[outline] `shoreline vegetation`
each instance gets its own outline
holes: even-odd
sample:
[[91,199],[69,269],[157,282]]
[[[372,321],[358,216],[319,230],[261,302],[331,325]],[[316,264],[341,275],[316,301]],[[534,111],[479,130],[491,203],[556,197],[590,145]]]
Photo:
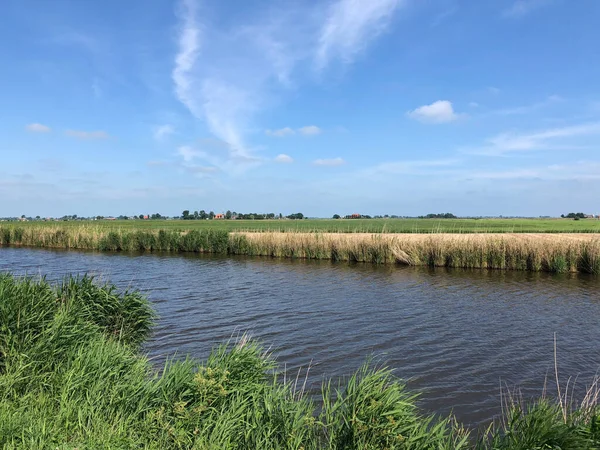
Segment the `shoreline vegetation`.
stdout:
[[275,360],[255,341],[243,337],[216,347],[206,361],[170,359],[158,370],[139,349],[150,333],[156,317],[147,299],[135,291],[119,291],[113,286],[96,284],[92,278],[68,278],[54,286],[44,279],[20,278],[0,274],[0,447],[7,449],[143,448],[148,449],[342,449],[477,449],[592,449],[600,447],[600,411],[597,404],[599,392],[596,379],[578,409],[558,388],[557,400],[542,398],[525,405],[506,396],[500,418],[483,431],[468,430],[452,418],[423,414],[416,405],[416,398],[390,370],[367,363],[346,379],[324,381],[319,405],[312,401],[300,380],[283,372]]
[[600,274],[600,235],[593,233],[350,233],[246,231],[231,231],[210,228],[185,230],[178,229],[126,228],[91,225],[0,225],[0,246],[22,246],[46,248],[79,249],[102,251],[149,252],[187,252],[308,259],[471,269],[518,270],[525,271],[563,273],[575,272]]

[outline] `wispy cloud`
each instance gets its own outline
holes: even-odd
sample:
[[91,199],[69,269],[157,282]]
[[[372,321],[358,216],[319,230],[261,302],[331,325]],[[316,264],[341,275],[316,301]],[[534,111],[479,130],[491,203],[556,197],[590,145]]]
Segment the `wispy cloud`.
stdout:
[[38,123],[27,124],[26,129],[27,131],[37,133],[47,133],[51,131],[51,127]]
[[294,135],[297,133],[306,136],[312,136],[320,134],[324,131],[317,126],[313,125],[305,126],[297,129],[293,129],[289,127],[273,130],[267,129],[264,134],[275,137],[284,137]]
[[194,165],[190,165],[185,167],[185,170],[190,173],[195,175],[202,176],[213,174],[219,172],[219,170],[217,167],[211,166]]
[[75,138],[85,140],[97,140],[108,139],[110,136],[104,131],[99,130],[97,131],[92,131],[70,130],[66,130],[65,135]]
[[274,130],[266,130],[265,133],[270,136],[279,137],[283,137],[296,134],[295,133],[295,132],[292,128],[287,127],[283,128]]
[[443,11],[435,16],[432,21],[430,25],[433,28],[437,27],[449,18],[458,12],[459,7],[455,5],[450,8]]
[[164,167],[169,165],[170,164],[168,161],[160,160],[151,160],[146,163],[146,165],[149,167]]
[[190,162],[196,158],[203,156],[203,153],[194,149],[190,146],[180,146],[177,151],[178,155],[182,157],[185,162]]
[[311,126],[307,126],[303,127],[298,130],[301,134],[309,136],[317,135],[322,133],[322,131],[319,127],[312,125]]
[[467,153],[490,156],[501,156],[508,153],[516,152],[546,150],[571,150],[581,148],[577,143],[569,142],[567,138],[573,138],[581,136],[600,135],[600,122],[591,122],[571,126],[554,128],[532,133],[503,133],[495,136],[487,140],[487,144],[482,148],[466,152]]
[[175,84],[175,91],[178,98],[182,103],[188,107],[193,114],[201,117],[201,112],[198,107],[193,90],[192,82],[193,70],[195,64],[200,50],[200,28],[196,19],[197,9],[196,0],[182,0],[179,8],[178,15],[181,21],[178,45],[179,49],[175,59],[175,66],[172,75],[173,80]]
[[438,124],[451,122],[459,119],[460,115],[455,112],[451,102],[446,100],[439,100],[429,105],[425,105],[408,112],[407,116],[413,119],[426,123]]
[[[286,91],[311,78],[306,76],[304,68],[312,63],[322,71],[333,59],[350,64],[360,52],[387,27],[392,14],[404,0],[334,0],[327,4],[317,2],[311,5],[298,3],[282,2],[251,9],[235,17],[232,21],[230,29],[213,27],[207,22],[200,23],[198,0],[180,0],[177,11],[179,20],[177,49],[172,76],[176,96],[196,118],[202,120],[213,135],[227,145],[227,154],[218,155],[223,164],[234,165],[241,171],[261,160],[256,154],[257,149],[247,143],[248,137],[256,127],[254,120],[258,113],[278,103]],[[265,131],[267,135],[281,137],[293,134],[312,135],[319,134],[322,130],[314,125],[298,129],[286,128]]]
[[520,18],[525,16],[542,7],[546,6],[551,3],[551,0],[517,0],[508,8],[503,11],[502,14],[503,17],[512,18]]
[[284,154],[280,154],[275,157],[274,161],[280,163],[291,163],[294,161],[292,157],[288,155]]
[[564,181],[569,180],[573,181],[600,180],[600,162],[596,161],[578,161],[578,162],[566,164],[556,164],[526,168],[519,168],[506,170],[492,171],[479,171],[471,172],[464,178],[471,179],[496,180],[521,179],[535,179],[553,181]]
[[351,63],[355,58],[366,46],[369,42],[380,34],[386,29],[395,10],[402,4],[404,0],[339,0],[331,4],[320,34],[318,46],[315,59],[317,68],[321,70],[327,66],[332,59],[338,59],[345,63]]
[[96,99],[100,99],[103,95],[103,91],[101,86],[100,81],[97,77],[95,77],[92,82],[92,86],[91,86],[93,94]]
[[186,168],[196,165],[196,161],[201,161],[217,168],[222,172],[231,175],[238,175],[248,168],[253,167],[264,162],[263,158],[253,156],[235,155],[231,154],[229,145],[223,141],[206,139],[201,141],[195,145],[186,145],[182,146],[177,149],[177,155],[183,159],[182,167]]
[[510,115],[517,115],[528,114],[547,107],[554,105],[564,100],[559,95],[551,95],[541,102],[537,102],[530,105],[525,105],[516,107],[499,109],[490,112],[490,114],[501,115],[507,116]]
[[346,162],[343,158],[339,157],[335,157],[337,158],[325,159],[316,159],[313,163],[314,165],[319,166],[325,166],[334,167],[344,165]]
[[385,174],[400,175],[425,175],[423,174],[431,175],[433,171],[440,169],[449,168],[455,166],[460,163],[460,160],[455,158],[449,158],[445,159],[417,160],[394,161],[382,163],[362,170],[361,173],[367,176],[373,176]]
[[169,135],[174,133],[175,130],[173,126],[168,124],[164,124],[166,125],[161,125],[154,128],[153,135],[154,139],[159,141],[164,139],[165,138]]

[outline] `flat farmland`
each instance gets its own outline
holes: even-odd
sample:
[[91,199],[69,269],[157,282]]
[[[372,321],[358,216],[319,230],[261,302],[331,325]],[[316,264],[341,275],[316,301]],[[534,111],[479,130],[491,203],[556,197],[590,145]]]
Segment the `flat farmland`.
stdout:
[[318,219],[288,220],[281,220],[114,220],[43,222],[4,222],[0,225],[26,228],[32,226],[66,227],[89,227],[107,230],[178,230],[182,231],[197,230],[247,231],[311,232],[330,233],[600,233],[600,220],[594,219],[573,220],[569,219],[336,219]]

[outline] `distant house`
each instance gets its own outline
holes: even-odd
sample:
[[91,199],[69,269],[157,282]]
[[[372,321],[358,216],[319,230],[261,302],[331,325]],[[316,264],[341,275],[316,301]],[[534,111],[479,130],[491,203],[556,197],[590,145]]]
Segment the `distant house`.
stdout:
[[351,218],[361,218],[361,214],[355,213],[351,215]]
[[149,215],[144,215],[143,218],[144,220],[148,220],[149,219]]
[[219,214],[215,214],[214,219],[216,220],[220,220],[225,219],[225,215],[221,213],[217,213]]

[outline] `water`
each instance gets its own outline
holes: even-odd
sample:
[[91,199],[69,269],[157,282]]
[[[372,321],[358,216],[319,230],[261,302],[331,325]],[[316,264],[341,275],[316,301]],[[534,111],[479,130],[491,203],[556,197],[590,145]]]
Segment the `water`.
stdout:
[[324,378],[351,374],[370,356],[394,369],[397,376],[409,380],[409,388],[423,392],[420,404],[426,411],[447,414],[452,411],[464,423],[473,425],[486,422],[500,413],[500,386],[519,387],[524,397],[541,394],[547,374],[554,390],[553,333],[557,333],[559,367],[565,384],[569,376],[578,377],[577,385],[583,390],[600,366],[600,295],[600,279],[589,276],[388,267],[357,264],[248,258],[227,258],[193,255],[134,255],[13,248],[0,248],[0,272],[46,276],[53,281],[67,274],[89,273],[123,287],[132,287],[147,292],[161,318],[146,349],[158,364],[174,354],[205,358],[214,345],[244,331],[268,344],[291,377],[310,364],[308,387],[316,392]]

